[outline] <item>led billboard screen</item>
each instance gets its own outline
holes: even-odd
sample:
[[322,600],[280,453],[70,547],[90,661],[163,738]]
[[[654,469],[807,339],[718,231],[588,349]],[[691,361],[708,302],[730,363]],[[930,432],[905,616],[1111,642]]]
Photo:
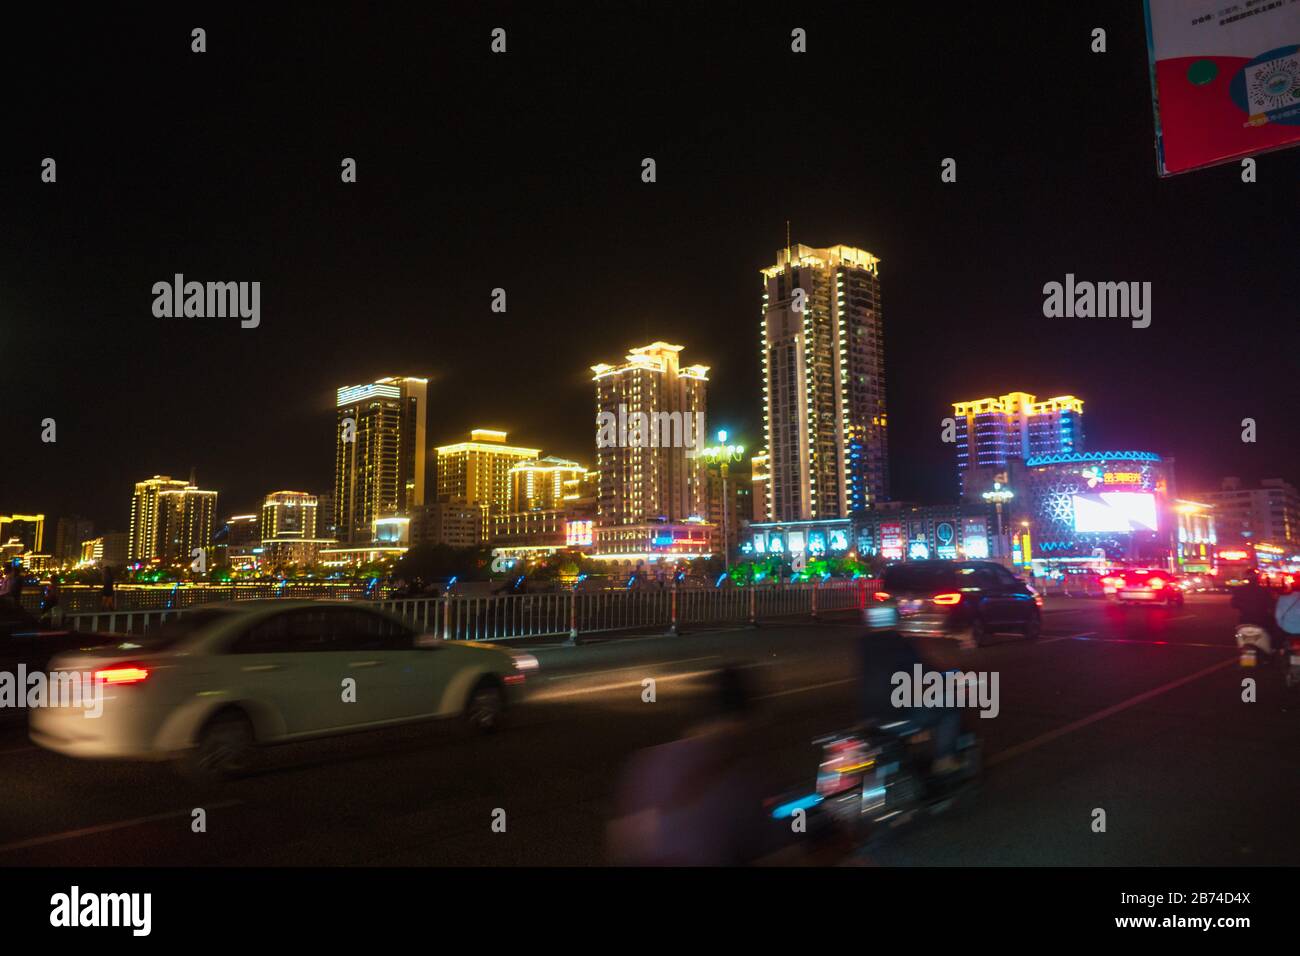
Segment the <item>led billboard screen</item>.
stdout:
[[1073,496],[1074,520],[1074,530],[1079,533],[1106,533],[1157,530],[1157,513],[1154,495],[1149,493],[1129,492],[1104,492],[1091,494],[1077,494]]

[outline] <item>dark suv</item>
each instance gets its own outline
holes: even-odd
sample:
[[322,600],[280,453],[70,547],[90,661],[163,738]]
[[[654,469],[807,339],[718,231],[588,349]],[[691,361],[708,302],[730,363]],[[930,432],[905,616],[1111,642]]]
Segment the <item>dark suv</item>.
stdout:
[[1034,590],[1001,565],[991,562],[913,561],[888,566],[884,571],[881,590],[873,596],[876,601],[894,606],[897,610],[900,630],[908,633],[959,639],[963,644],[979,646],[990,634],[1001,631],[1015,631],[1034,641],[1041,632],[1041,598]]

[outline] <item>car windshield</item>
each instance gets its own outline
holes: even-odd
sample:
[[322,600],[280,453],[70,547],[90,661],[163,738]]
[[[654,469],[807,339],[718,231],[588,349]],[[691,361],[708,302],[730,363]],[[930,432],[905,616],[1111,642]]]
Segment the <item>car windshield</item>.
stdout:
[[886,592],[929,591],[950,590],[956,586],[956,567],[949,565],[938,565],[907,564],[888,567],[884,573],[882,587]]

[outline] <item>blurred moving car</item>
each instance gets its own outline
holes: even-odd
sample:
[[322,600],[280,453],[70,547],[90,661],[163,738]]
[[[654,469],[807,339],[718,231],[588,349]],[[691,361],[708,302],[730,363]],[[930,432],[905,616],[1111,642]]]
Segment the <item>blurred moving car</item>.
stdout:
[[893,605],[899,617],[898,629],[906,633],[959,639],[965,645],[980,646],[993,632],[1016,631],[1032,641],[1040,636],[1042,598],[1036,591],[1001,565],[991,562],[911,561],[888,566],[883,573],[881,587],[873,596],[875,601]]
[[479,731],[495,730],[508,699],[537,665],[535,658],[486,644],[451,642],[416,633],[399,618],[358,603],[280,599],[212,605],[188,612],[152,635],[124,639],[103,648],[57,655],[51,663],[53,670],[91,672],[102,691],[102,716],[90,720],[77,708],[51,708],[32,712],[29,736],[37,745],[72,756],[95,758],[176,759],[185,773],[200,780],[234,775],[248,768],[258,745],[290,742],[440,717],[462,716]]
[[1185,600],[1183,584],[1176,575],[1159,569],[1139,568],[1126,568],[1113,573],[1107,580],[1113,589],[1116,602],[1120,604],[1163,604],[1168,607],[1182,607]]

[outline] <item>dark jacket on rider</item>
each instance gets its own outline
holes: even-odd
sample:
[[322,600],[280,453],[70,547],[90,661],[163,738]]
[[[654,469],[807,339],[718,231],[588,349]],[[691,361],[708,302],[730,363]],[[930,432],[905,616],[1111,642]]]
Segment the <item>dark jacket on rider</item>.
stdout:
[[1231,606],[1239,611],[1241,624],[1255,625],[1264,629],[1271,634],[1276,634],[1278,630],[1275,618],[1275,600],[1273,595],[1256,581],[1252,581],[1235,589],[1231,599]]

